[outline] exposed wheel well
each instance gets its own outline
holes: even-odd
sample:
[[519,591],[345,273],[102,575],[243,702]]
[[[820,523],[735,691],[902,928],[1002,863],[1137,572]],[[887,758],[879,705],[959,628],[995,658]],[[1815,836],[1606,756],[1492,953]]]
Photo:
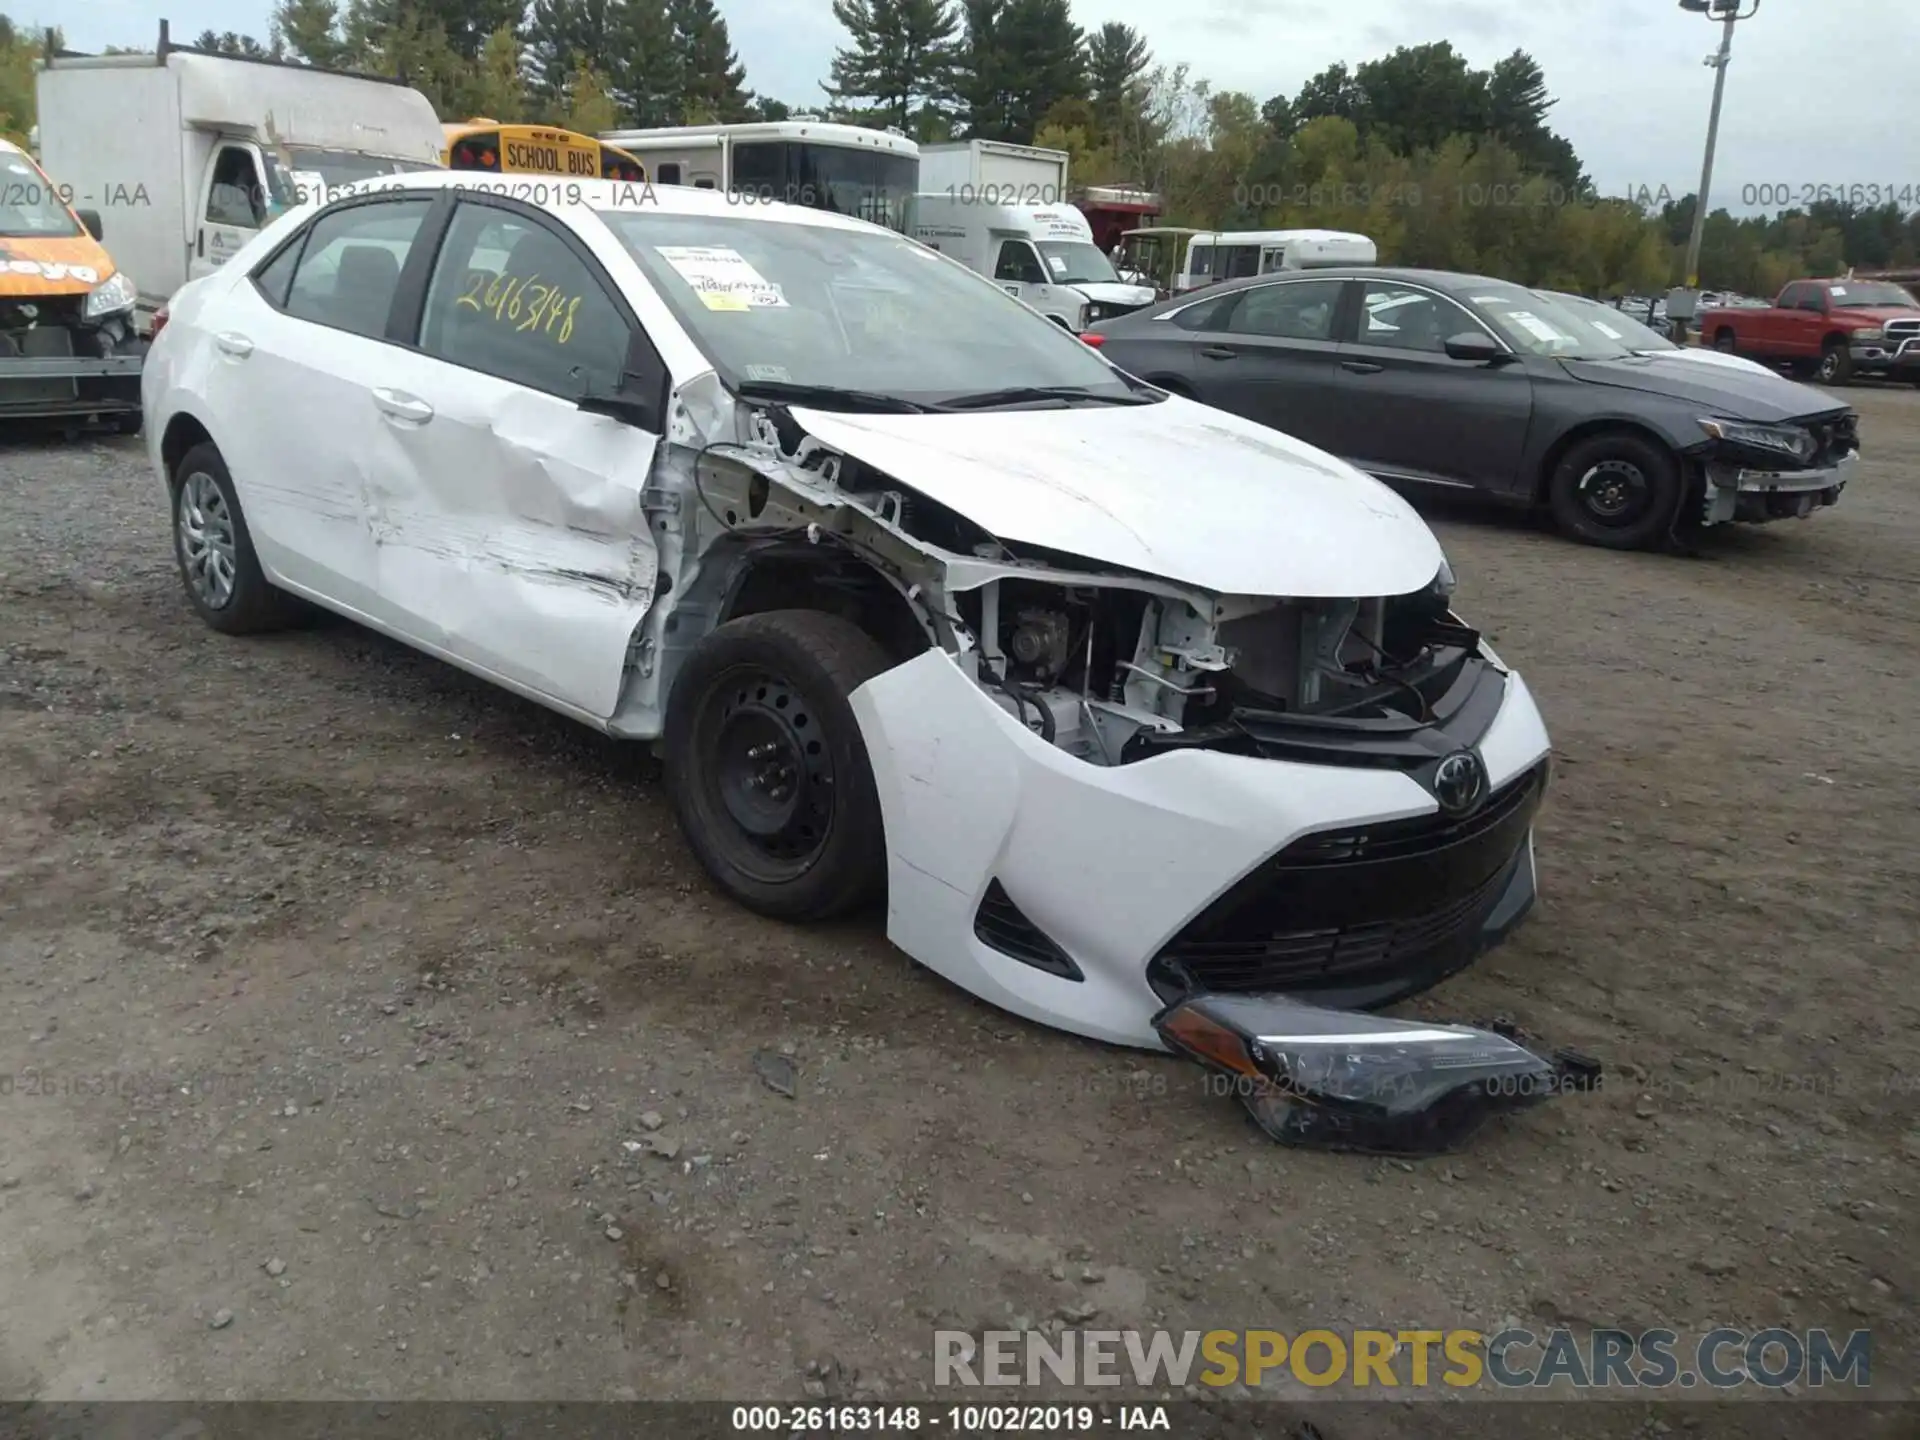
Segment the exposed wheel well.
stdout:
[[203,425],[191,415],[181,414],[175,416],[168,424],[162,439],[161,452],[167,471],[169,485],[172,485],[172,474],[180,459],[199,444],[211,443],[212,438]]
[[808,609],[839,615],[874,638],[896,661],[905,661],[927,649],[931,643],[918,617],[904,598],[883,576],[854,556],[822,552],[818,547],[808,546],[798,551],[784,547],[756,555],[736,584],[716,620],[716,625],[747,615],[779,610]]
[[1553,475],[1564,456],[1574,445],[1599,435],[1615,433],[1632,436],[1673,454],[1685,480],[1687,463],[1666,438],[1645,426],[1626,421],[1609,419],[1587,422],[1574,427],[1556,441],[1546,454],[1536,477],[1533,496],[1535,503],[1545,503]]
[[1195,398],[1194,392],[1188,383],[1176,377],[1147,375],[1141,377],[1145,382],[1169,393],[1190,399]]
[[1062,328],[1068,330],[1071,334],[1071,327],[1065,319],[1057,315],[1050,315],[1046,317]]
[[1823,351],[1834,348],[1850,345],[1850,336],[1844,332],[1831,332],[1823,338],[1821,347]]

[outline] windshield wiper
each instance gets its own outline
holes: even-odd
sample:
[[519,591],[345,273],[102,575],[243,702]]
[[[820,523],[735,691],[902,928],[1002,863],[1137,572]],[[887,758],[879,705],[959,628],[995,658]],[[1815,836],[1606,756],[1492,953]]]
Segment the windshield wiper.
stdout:
[[998,405],[1047,400],[1078,401],[1118,405],[1133,405],[1154,403],[1150,398],[1129,393],[1120,395],[1101,393],[1074,386],[1028,386],[1015,386],[963,395],[943,401],[936,408],[942,410],[963,410],[991,408]]
[[741,399],[796,403],[824,409],[879,411],[897,413],[925,413],[938,408],[882,392],[784,381],[755,380],[743,382],[731,388]]

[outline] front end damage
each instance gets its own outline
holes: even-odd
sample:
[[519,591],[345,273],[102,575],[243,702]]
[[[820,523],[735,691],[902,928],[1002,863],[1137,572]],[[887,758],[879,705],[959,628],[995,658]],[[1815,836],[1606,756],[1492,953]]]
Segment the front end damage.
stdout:
[[1789,518],[1805,518],[1815,511],[1836,505],[1861,464],[1857,414],[1847,408],[1773,425],[1709,417],[1699,422],[1710,438],[1697,457],[1698,497],[1697,521],[1702,528],[1727,523],[1760,523]]
[[103,315],[89,314],[87,293],[0,295],[0,419],[52,417],[77,421],[115,420],[140,414],[140,384],[146,344],[134,334],[131,309]]
[[[1426,586],[1398,595],[1288,597],[1224,594],[997,536],[894,476],[814,437],[804,410],[742,406],[713,384],[676,396],[675,435],[647,502],[672,594],[635,639],[633,706],[653,709],[688,652],[718,624],[754,610],[801,606],[839,610],[881,641],[898,662],[850,695],[885,820],[889,939],[915,959],[990,1003],[1042,1023],[1108,1042],[1193,1054],[1167,1023],[1209,1005],[1309,1008],[1318,1015],[1390,1005],[1455,973],[1520,922],[1535,898],[1532,823],[1548,782],[1548,738],[1526,687],[1451,610],[1445,563]],[[1498,1069],[1429,1088],[1432,1105],[1498,1108]],[[1456,1066],[1459,1045],[1431,1046],[1404,1040],[1400,1077]],[[1354,1144],[1348,1129],[1273,1124],[1268,1131],[1297,1143]],[[1422,1133],[1456,1136],[1470,1126],[1434,1124]]]

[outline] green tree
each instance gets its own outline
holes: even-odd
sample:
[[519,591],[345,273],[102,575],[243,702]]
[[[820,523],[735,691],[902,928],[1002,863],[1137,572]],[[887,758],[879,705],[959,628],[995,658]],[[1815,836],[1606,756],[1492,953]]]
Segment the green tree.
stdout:
[[566,90],[566,107],[560,122],[564,128],[590,136],[614,128],[618,122],[618,110],[615,102],[607,92],[602,78],[591,65],[581,60],[577,64]]
[[669,11],[681,78],[681,116],[683,123],[728,123],[749,118],[752,95],[745,87],[745,71],[733,49],[725,19],[719,13],[713,0],[669,0]]
[[851,44],[835,53],[826,92],[837,102],[868,100],[884,122],[925,136],[937,117],[953,102],[958,20],[948,0],[833,0],[832,13],[848,32]]
[[1047,113],[1061,100],[1085,97],[1088,91],[1084,34],[1072,20],[1068,0],[1008,0],[998,27],[1006,70],[1006,125],[1009,133],[999,138],[1030,142]]
[[529,90],[535,111],[555,118],[569,107],[568,92],[583,68],[603,64],[603,58],[615,53],[613,44],[618,16],[614,0],[533,0],[526,24],[524,59],[530,78]]
[[273,13],[273,35],[293,56],[312,65],[328,68],[345,68],[351,60],[351,50],[342,31],[340,13],[336,0],[282,0]]
[[1096,128],[1102,140],[1110,144],[1128,129],[1137,127],[1146,103],[1145,78],[1152,66],[1152,56],[1144,37],[1131,26],[1118,22],[1107,22],[1087,38],[1087,63],[1088,89]]
[[[36,119],[36,76],[47,38],[44,32],[31,36],[21,33],[7,16],[0,15],[0,136],[25,148]],[[57,51],[63,44],[56,30],[51,37],[53,46]]]
[[613,14],[605,68],[609,89],[621,112],[620,123],[637,127],[661,127],[680,123],[684,108],[681,63],[666,0],[621,0]]
[[1006,93],[1010,70],[1001,26],[1009,0],[961,0],[963,32],[957,51],[954,70],[954,87],[963,129],[970,138],[1008,139],[1008,103]]
[[277,37],[270,43],[264,45],[252,36],[231,31],[216,32],[209,29],[201,32],[193,42],[193,48],[211,53],[251,59],[264,59],[279,58],[281,51]]
[[491,35],[482,49],[476,71],[468,115],[479,115],[506,123],[521,122],[527,114],[527,96],[519,42],[512,27],[502,26]]

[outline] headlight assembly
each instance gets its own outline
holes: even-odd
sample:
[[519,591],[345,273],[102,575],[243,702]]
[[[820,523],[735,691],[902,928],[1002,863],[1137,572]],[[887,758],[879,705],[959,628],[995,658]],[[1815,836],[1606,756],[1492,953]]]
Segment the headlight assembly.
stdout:
[[1733,446],[1790,457],[1802,461],[1811,460],[1817,450],[1816,440],[1808,431],[1795,427],[1775,426],[1721,418],[1700,418],[1698,422],[1706,433],[1716,439]]
[[1856,341],[1882,341],[1887,337],[1884,328],[1869,328],[1852,331],[1851,338]]
[[137,287],[124,271],[119,271],[94,287],[86,296],[82,317],[87,320],[96,320],[134,307],[138,297]]

